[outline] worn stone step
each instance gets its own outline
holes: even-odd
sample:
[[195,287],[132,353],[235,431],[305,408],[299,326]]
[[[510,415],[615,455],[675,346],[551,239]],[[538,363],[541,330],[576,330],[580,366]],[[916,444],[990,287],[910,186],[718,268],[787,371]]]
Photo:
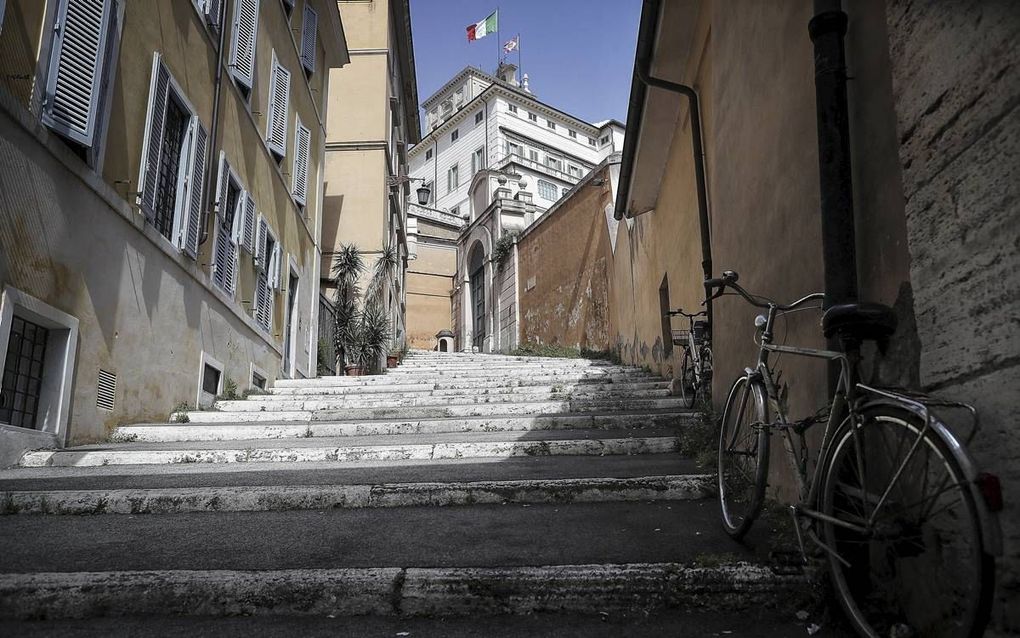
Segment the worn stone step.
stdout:
[[159,514],[193,512],[279,511],[292,510],[424,506],[443,507],[457,505],[497,504],[586,503],[596,502],[681,500],[705,498],[712,493],[714,475],[655,475],[631,478],[591,478],[457,482],[395,483],[360,485],[312,485],[148,488],[119,489],[10,491],[0,494],[0,514],[49,514],[72,515],[105,514]]
[[351,377],[322,377],[311,379],[281,379],[276,381],[275,387],[280,388],[338,387],[395,385],[412,383],[445,382],[455,381],[467,387],[486,381],[501,381],[508,382],[526,380],[532,383],[539,381],[549,384],[584,381],[604,383],[608,382],[663,381],[662,377],[657,377],[643,371],[614,372],[600,371],[551,370],[531,371],[502,371],[489,369],[484,371],[444,374],[440,372],[416,374],[392,374]]
[[669,381],[652,378],[644,381],[607,383],[603,381],[567,381],[538,377],[530,379],[504,380],[484,380],[469,382],[450,382],[442,381],[407,384],[355,386],[311,386],[275,387],[266,394],[248,396],[249,399],[258,400],[262,397],[294,395],[310,396],[315,395],[344,395],[434,392],[450,392],[454,394],[473,393],[495,393],[525,391],[535,388],[554,388],[597,391],[609,389],[620,390],[640,390],[669,388]]
[[668,409],[686,409],[680,397],[649,398],[631,397],[594,397],[584,398],[554,397],[544,400],[484,401],[472,396],[473,401],[463,402],[447,397],[436,397],[428,400],[418,399],[407,402],[396,399],[377,401],[367,405],[360,405],[348,398],[280,401],[218,401],[213,411],[189,412],[189,417],[217,413],[223,414],[260,412],[267,413],[290,411],[325,412],[342,410],[348,419],[417,418],[429,418],[523,414],[573,413],[617,411],[621,412]]
[[650,428],[626,431],[594,430],[549,430],[520,433],[517,437],[505,432],[488,433],[467,432],[432,434],[339,437],[335,438],[289,438],[252,440],[188,441],[171,443],[112,443],[56,450],[39,450],[26,453],[19,463],[24,467],[55,465],[97,466],[118,464],[259,463],[290,461],[329,461],[339,463],[362,460],[424,460],[450,458],[502,458],[533,455],[570,455],[649,454],[680,451],[681,442],[674,428]]
[[[118,620],[97,635],[123,630],[122,616],[147,619],[141,626],[160,634],[169,626],[179,627],[182,621],[166,617],[229,617],[258,616],[258,622],[246,621],[251,634],[262,634],[273,616],[287,618],[287,629],[277,635],[292,635],[302,618],[350,617],[348,623],[328,625],[321,635],[336,635],[356,622],[359,634],[386,616],[406,619],[380,635],[404,635],[411,618],[472,617],[471,628],[458,635],[477,635],[479,616],[500,614],[499,620],[486,623],[495,628],[543,613],[570,614],[610,618],[640,610],[645,614],[681,609],[687,614],[700,611],[716,621],[686,617],[667,626],[679,636],[694,626],[721,628],[705,635],[725,635],[746,622],[718,622],[719,613],[779,608],[787,615],[811,597],[804,577],[778,574],[766,565],[739,563],[716,565],[646,563],[536,566],[504,568],[359,568],[245,571],[227,570],[195,570],[60,572],[0,575],[0,618],[21,620],[38,619],[74,619],[76,628],[90,627],[81,621],[104,617]],[[772,637],[802,635],[804,629],[772,620],[759,635]],[[535,635],[538,626],[550,629],[549,619],[524,631],[497,635]],[[439,635],[450,635],[447,622],[432,621]],[[600,628],[595,620],[588,619],[593,630]],[[778,626],[788,633],[775,633]],[[193,627],[184,633],[195,635]],[[576,618],[568,626],[577,627]]]
[[497,481],[618,478],[627,479],[645,476],[705,474],[694,460],[677,453],[591,457],[569,456],[525,456],[508,458],[375,461],[353,461],[343,465],[327,462],[287,462],[256,464],[119,465],[96,467],[18,467],[0,471],[0,492],[27,491],[152,489],[215,487],[260,487],[318,485],[365,485],[407,483],[464,483],[484,481]]
[[228,407],[236,409],[261,410],[259,404],[267,403],[295,404],[308,401],[327,401],[340,402],[349,407],[367,407],[379,405],[411,406],[441,403],[445,405],[512,402],[528,402],[548,400],[607,400],[665,398],[672,396],[668,387],[631,390],[617,390],[610,385],[601,391],[594,391],[584,388],[572,390],[557,386],[486,389],[481,391],[459,390],[435,390],[408,392],[354,394],[350,393],[332,394],[274,394],[252,395]]
[[188,513],[153,516],[0,516],[0,538],[18,539],[17,551],[0,552],[0,573],[206,569],[249,570],[386,567],[518,567],[534,565],[654,562],[692,562],[707,554],[748,561],[756,557],[753,550],[718,532],[718,504],[711,499],[647,502],[488,505],[249,512]]
[[699,417],[688,411],[647,411],[628,414],[562,414],[511,416],[478,416],[408,419],[342,420],[346,413],[249,412],[237,413],[207,412],[196,413],[210,418],[189,423],[145,424],[122,426],[116,430],[112,438],[116,442],[221,441],[225,440],[336,437],[454,433],[536,432],[558,430],[594,429],[623,431],[651,427],[685,427],[698,422]]

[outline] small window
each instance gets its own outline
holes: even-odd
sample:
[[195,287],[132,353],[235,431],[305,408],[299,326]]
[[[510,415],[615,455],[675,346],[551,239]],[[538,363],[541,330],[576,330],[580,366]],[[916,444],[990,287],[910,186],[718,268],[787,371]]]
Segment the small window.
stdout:
[[608,144],[610,140],[610,137],[611,136],[607,135],[600,138],[600,145],[604,145]]
[[455,143],[459,138],[459,130],[454,130],[451,134],[451,143]]
[[538,118],[537,119],[537,114],[533,113],[528,113],[528,117],[530,121],[537,122]]
[[596,146],[596,142],[595,138],[591,137],[588,137],[588,144],[591,146]]
[[11,320],[7,353],[4,363],[2,389],[0,389],[0,422],[15,426],[36,429],[37,425],[38,409],[44,381],[45,354],[50,331],[46,327],[15,315]]
[[556,123],[552,121],[547,121],[547,126],[549,129],[556,130]]
[[507,154],[513,156],[522,156],[522,149],[521,145],[507,141]]
[[202,385],[202,389],[204,393],[216,396],[219,392],[221,374],[219,370],[207,363],[204,366]]
[[449,209],[449,213],[456,216],[459,216],[459,205],[455,206],[454,206]]
[[576,131],[571,130],[569,131],[568,132],[568,136],[571,138],[575,138],[576,140],[577,135]]
[[518,108],[517,106],[513,104],[509,104],[508,106],[508,110],[510,113],[517,114],[518,112]]
[[542,198],[553,201],[557,199],[558,190],[555,184],[542,180],[538,180],[538,193]]
[[431,159],[433,155],[433,151],[431,148],[426,150],[425,155],[425,160],[427,161]]
[[539,160],[539,155],[538,151],[533,149],[529,149],[528,154],[529,154],[529,158],[531,161],[538,162]]
[[252,372],[251,387],[261,390],[265,390],[266,388],[267,381],[265,377],[257,372]]
[[459,166],[456,164],[448,169],[448,182],[447,193],[452,192],[459,187]]
[[474,121],[476,125],[481,123],[483,119],[484,115],[484,111],[479,111],[481,112],[476,113],[474,117]]
[[472,155],[472,175],[476,172],[486,167],[485,166],[484,147],[480,147]]
[[552,156],[546,156],[546,166],[553,169],[558,171],[562,171],[562,161],[559,159]]
[[573,165],[569,165],[568,170],[571,176],[577,177],[581,177],[581,169],[577,166]]

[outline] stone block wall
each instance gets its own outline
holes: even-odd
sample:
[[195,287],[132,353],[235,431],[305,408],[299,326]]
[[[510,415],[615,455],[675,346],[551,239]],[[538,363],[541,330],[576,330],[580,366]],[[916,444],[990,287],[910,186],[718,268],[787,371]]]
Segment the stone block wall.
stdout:
[[984,429],[972,450],[984,469],[999,474],[1006,488],[1006,508],[1001,517],[1005,540],[1005,558],[1000,564],[998,603],[994,620],[1003,629],[1020,631],[1020,506],[1015,493],[1020,481],[1020,428],[1015,412],[1020,404],[1020,123],[1020,10],[1011,0],[909,2],[896,0],[886,6],[899,144],[917,331],[921,343],[920,380],[924,388],[977,405]]

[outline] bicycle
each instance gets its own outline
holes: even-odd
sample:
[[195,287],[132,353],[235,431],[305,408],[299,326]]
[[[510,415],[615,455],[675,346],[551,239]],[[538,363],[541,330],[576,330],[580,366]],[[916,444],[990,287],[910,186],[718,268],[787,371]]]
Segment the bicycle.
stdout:
[[682,308],[673,311],[667,311],[665,316],[670,317],[679,315],[688,318],[689,326],[687,330],[671,330],[673,344],[679,345],[684,349],[679,379],[681,401],[684,407],[692,408],[698,398],[707,399],[711,389],[712,367],[712,354],[708,336],[708,322],[695,320],[700,316],[708,316],[705,311],[692,314],[685,313]]
[[[732,384],[723,411],[718,451],[718,487],[723,526],[736,540],[744,536],[761,511],[768,475],[770,436],[780,432],[800,498],[790,509],[800,551],[807,562],[806,536],[818,556],[826,556],[833,587],[854,629],[864,636],[979,636],[987,623],[993,594],[995,556],[1001,555],[1002,544],[997,515],[1003,504],[998,478],[979,472],[966,447],[978,432],[977,412],[970,406],[901,390],[872,387],[857,380],[861,343],[866,340],[887,344],[897,325],[892,309],[878,304],[854,303],[831,306],[822,317],[823,334],[840,342],[841,352],[775,344],[773,330],[777,317],[824,299],[824,293],[811,294],[786,305],[744,291],[735,272],[705,281],[707,299],[719,298],[728,289],[768,313],[755,319],[759,344],[758,360]],[[773,353],[818,358],[838,364],[839,374],[829,412],[791,423],[768,356]],[[971,422],[970,434],[961,440],[933,409],[963,409]],[[814,425],[826,422],[812,472],[805,433]]]

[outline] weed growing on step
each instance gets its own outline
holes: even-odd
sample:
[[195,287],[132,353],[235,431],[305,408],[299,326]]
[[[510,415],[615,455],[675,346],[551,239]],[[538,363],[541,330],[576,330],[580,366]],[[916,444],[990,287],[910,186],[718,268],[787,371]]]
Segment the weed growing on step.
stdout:
[[187,402],[181,402],[174,407],[171,412],[170,423],[190,423],[190,418],[187,414],[191,409]]
[[241,399],[246,399],[250,396],[256,396],[267,395],[271,393],[267,390],[257,387],[253,387],[245,390],[241,393]]
[[510,351],[508,355],[519,357],[581,358],[586,359],[605,360],[620,365],[620,358],[617,352],[611,351],[601,351],[565,346],[527,342]]
[[681,450],[685,453],[692,456],[699,468],[716,471],[719,428],[719,421],[710,402],[702,400],[696,407],[696,421],[682,428],[679,436],[681,440]]
[[222,393],[216,396],[216,401],[229,400],[238,400],[240,397],[237,385],[235,381],[229,377],[225,379]]

